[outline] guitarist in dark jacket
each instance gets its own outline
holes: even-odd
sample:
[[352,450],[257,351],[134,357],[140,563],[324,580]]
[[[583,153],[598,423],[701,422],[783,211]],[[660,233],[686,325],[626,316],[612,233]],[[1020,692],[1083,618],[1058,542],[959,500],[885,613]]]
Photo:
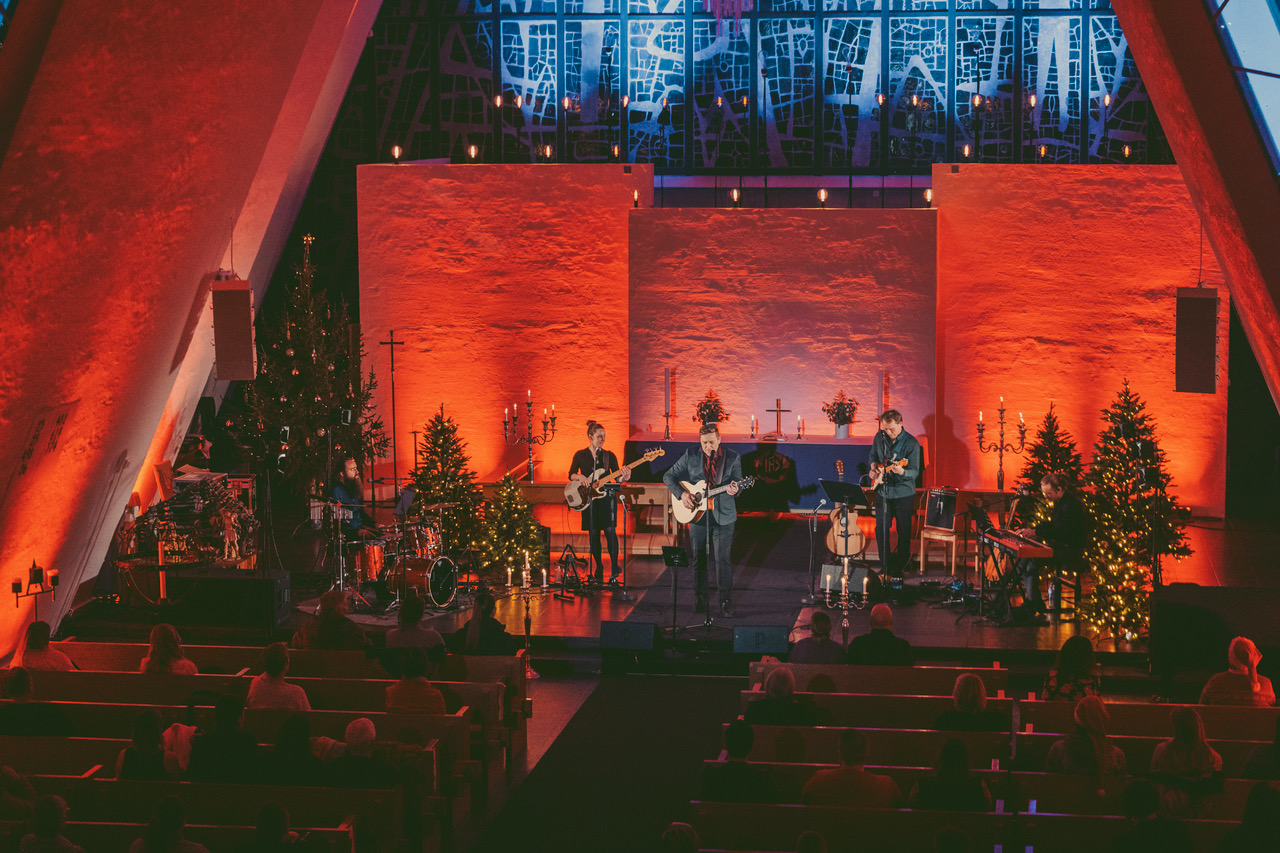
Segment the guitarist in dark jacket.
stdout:
[[[600,534],[603,530],[611,561],[610,584],[617,584],[620,572],[619,555],[619,542],[616,530],[617,520],[616,496],[594,498],[582,512],[582,530],[589,531],[590,550],[594,560],[594,578],[597,583],[603,582],[603,566]],[[576,452],[570,465],[570,479],[588,484],[618,471],[620,467],[616,456],[613,452],[604,450],[605,427],[592,419],[587,424],[589,446]],[[617,479],[619,483],[630,479],[630,469],[626,469]]]
[[698,508],[698,501],[682,487],[682,481],[693,485],[706,481],[706,492],[725,484],[726,491],[711,499],[711,508],[689,526],[690,548],[696,552],[695,575],[695,610],[708,610],[707,587],[707,548],[709,539],[717,574],[721,617],[732,617],[732,567],[730,556],[737,514],[735,496],[739,491],[738,481],[742,479],[741,456],[735,451],[722,447],[717,423],[704,423],[700,432],[700,449],[689,448],[666,472],[663,479],[674,497],[690,510]]
[[[922,470],[922,448],[918,441],[904,429],[902,413],[890,408],[881,415],[879,421],[880,429],[873,440],[869,461],[880,473],[877,494],[876,540],[882,567],[888,576],[900,578],[911,558],[912,523],[917,480]],[[897,528],[897,548],[890,552],[890,525]]]

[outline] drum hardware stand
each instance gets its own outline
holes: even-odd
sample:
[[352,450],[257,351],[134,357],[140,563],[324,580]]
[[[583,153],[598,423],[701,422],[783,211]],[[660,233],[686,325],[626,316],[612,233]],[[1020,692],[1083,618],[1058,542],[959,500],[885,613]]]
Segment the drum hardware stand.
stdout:
[[815,540],[817,524],[817,516],[823,505],[827,504],[827,499],[823,498],[812,513],[809,525],[809,574],[810,581],[808,594],[802,597],[801,604],[807,606],[817,605],[819,599],[816,594],[815,557]]
[[588,562],[577,556],[572,544],[566,544],[558,563],[560,567],[560,590],[554,594],[555,598],[564,601],[575,601],[575,593],[570,588],[576,590],[581,588],[581,580],[578,573],[578,569],[588,567]]
[[678,546],[662,546],[663,563],[670,569],[672,577],[672,602],[671,643],[670,652],[673,657],[676,653],[676,644],[679,628],[677,624],[678,608],[678,568],[689,566],[689,554],[686,548]]

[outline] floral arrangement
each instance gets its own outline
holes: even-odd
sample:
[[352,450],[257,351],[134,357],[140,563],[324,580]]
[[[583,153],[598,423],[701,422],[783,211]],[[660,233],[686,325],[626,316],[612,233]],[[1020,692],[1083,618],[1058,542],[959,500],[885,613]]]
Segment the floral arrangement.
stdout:
[[718,395],[712,390],[708,390],[704,398],[695,405],[695,413],[692,420],[696,422],[707,423],[717,423],[729,420],[730,416],[725,410]]
[[828,415],[830,421],[838,425],[852,424],[858,405],[856,399],[847,397],[841,389],[832,401],[822,405],[822,411]]

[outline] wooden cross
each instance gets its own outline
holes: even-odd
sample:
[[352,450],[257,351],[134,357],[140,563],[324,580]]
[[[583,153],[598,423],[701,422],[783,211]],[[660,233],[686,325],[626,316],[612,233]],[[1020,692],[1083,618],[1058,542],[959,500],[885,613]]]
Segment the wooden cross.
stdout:
[[772,412],[776,413],[776,431],[772,437],[780,437],[784,435],[781,426],[781,414],[790,412],[793,410],[781,408],[781,399],[776,397],[775,409],[766,409],[767,412]]

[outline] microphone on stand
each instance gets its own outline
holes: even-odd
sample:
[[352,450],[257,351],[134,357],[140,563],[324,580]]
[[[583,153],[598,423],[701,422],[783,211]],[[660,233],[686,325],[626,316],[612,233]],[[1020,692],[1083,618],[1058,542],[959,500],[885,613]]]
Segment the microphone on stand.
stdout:
[[812,518],[814,527],[816,530],[816,520],[817,516],[823,505],[827,504],[827,499],[823,498],[818,505],[814,509]]

